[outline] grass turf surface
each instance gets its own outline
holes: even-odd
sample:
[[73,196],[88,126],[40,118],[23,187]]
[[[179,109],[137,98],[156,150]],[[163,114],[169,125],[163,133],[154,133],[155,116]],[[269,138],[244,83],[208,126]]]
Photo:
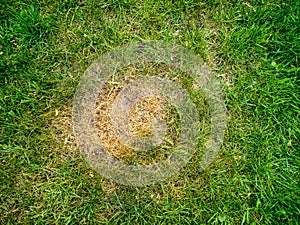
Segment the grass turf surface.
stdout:
[[[115,1],[74,1],[70,0],[52,1],[13,1],[1,0],[0,5],[0,127],[0,224],[102,224],[205,224],[209,223],[248,224],[297,224],[300,212],[299,183],[299,102],[300,6],[298,1],[194,1]],[[178,175],[163,183],[141,188],[129,187],[118,185],[96,174],[84,161],[75,145],[72,132],[71,115],[72,101],[76,87],[85,69],[103,53],[125,43],[140,40],[165,40],[185,46],[197,54],[216,72],[223,83],[229,117],[225,140],[219,155],[212,166],[200,175],[197,171],[197,154]]]

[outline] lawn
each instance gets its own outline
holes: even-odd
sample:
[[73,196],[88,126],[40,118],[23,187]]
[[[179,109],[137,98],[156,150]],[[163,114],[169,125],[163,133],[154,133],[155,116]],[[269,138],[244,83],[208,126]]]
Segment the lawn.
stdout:
[[[193,0],[179,1],[79,0],[24,0],[20,1],[0,0],[0,224],[299,224],[300,206],[299,167],[300,108],[300,2],[280,0],[260,1]],[[205,171],[199,172],[198,166],[205,144],[200,141],[193,157],[178,174],[160,183],[143,187],[123,186],[96,173],[83,158],[77,146],[73,131],[72,116],[73,98],[78,84],[85,70],[104,53],[124,44],[144,40],[162,40],[184,46],[201,58],[217,76],[222,86],[227,112],[227,126],[224,141],[217,158]],[[203,112],[202,118],[207,118],[206,103],[198,99]],[[208,135],[207,123],[203,123],[203,137]]]

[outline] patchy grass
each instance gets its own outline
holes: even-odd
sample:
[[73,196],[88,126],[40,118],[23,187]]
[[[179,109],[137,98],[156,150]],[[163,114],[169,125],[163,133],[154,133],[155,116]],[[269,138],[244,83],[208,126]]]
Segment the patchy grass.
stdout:
[[[131,65],[118,72],[106,82],[105,86],[100,90],[94,117],[96,121],[96,126],[98,130],[99,139],[105,148],[116,158],[129,164],[147,164],[156,163],[167,158],[173,152],[174,148],[178,142],[178,138],[180,133],[180,118],[175,108],[165,99],[160,96],[147,96],[135,103],[129,112],[128,119],[128,127],[133,136],[141,139],[151,137],[157,147],[149,151],[141,151],[136,148],[131,147],[122,142],[116,135],[113,128],[111,112],[112,105],[115,99],[128,84],[135,81],[139,78],[146,77],[157,77],[174,80],[182,85],[185,89],[191,89],[192,82],[192,78],[186,74],[162,64],[154,63],[149,64]],[[206,118],[204,118],[203,102],[204,96],[199,91],[190,91],[190,95],[198,107],[199,113],[203,118],[203,120],[209,121],[209,114],[208,105],[206,105]],[[151,122],[155,117],[158,121],[166,121],[165,132],[163,126],[158,129],[151,127]],[[165,137],[161,140],[162,133],[165,133]],[[208,126],[203,124],[203,129]],[[138,146],[141,148],[147,147]]]
[[[205,224],[210,223],[249,224],[297,224],[300,212],[299,183],[299,102],[300,4],[296,1],[210,1],[200,2],[191,0],[185,1],[114,1],[61,0],[49,1],[13,1],[3,0],[0,4],[0,160],[0,224],[102,224]],[[73,96],[80,77],[88,66],[103,53],[125,43],[141,40],[166,40],[185,46],[203,58],[223,83],[228,113],[228,126],[223,146],[219,155],[212,166],[200,175],[197,170],[199,157],[204,149],[201,140],[195,155],[178,175],[163,183],[141,188],[135,188],[118,185],[98,175],[84,162],[76,146],[72,132],[71,111]]]

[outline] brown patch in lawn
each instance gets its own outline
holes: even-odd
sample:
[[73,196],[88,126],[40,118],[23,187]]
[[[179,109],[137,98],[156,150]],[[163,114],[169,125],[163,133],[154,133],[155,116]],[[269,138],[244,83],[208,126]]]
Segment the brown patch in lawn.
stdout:
[[[115,157],[120,160],[124,159],[127,157],[132,157],[137,150],[126,145],[121,142],[116,135],[114,131],[110,115],[110,110],[113,103],[120,90],[119,88],[110,88],[107,86],[100,91],[96,109],[94,115],[96,119],[96,126],[98,130],[99,139],[102,144],[108,152],[109,152]],[[129,130],[135,137],[139,138],[143,138],[148,137],[151,133],[151,122],[154,117],[161,118],[166,118],[165,109],[167,105],[167,101],[156,97],[151,97],[147,96],[147,97],[142,98],[140,102],[137,102],[131,110],[128,117],[129,121]]]

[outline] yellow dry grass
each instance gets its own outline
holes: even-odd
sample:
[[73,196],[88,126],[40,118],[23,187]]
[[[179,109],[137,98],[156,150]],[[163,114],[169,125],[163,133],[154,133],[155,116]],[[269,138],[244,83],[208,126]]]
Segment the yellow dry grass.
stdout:
[[[96,119],[96,126],[98,130],[99,139],[102,144],[106,149],[109,152],[115,157],[120,160],[133,155],[135,149],[123,144],[118,138],[115,133],[113,128],[112,121],[110,115],[110,110],[113,103],[116,97],[120,90],[116,88],[110,88],[107,86],[100,91],[98,101],[97,107],[94,114]],[[155,117],[163,119],[165,118],[165,109],[167,105],[167,101],[162,99],[158,97],[151,97],[147,96],[147,97],[142,98],[140,102],[137,102],[131,110],[128,117],[129,121],[129,130],[135,137],[142,138],[146,137],[151,135],[151,127],[150,129],[151,120]]]

